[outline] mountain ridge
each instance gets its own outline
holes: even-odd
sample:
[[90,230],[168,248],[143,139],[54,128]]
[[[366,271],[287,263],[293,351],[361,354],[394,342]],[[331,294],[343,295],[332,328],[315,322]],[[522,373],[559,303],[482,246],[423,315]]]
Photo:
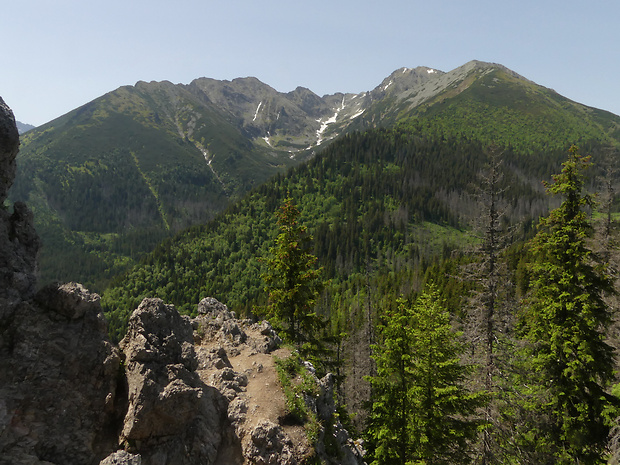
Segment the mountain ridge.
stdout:
[[[203,77],[186,84],[174,84],[169,81],[142,81],[112,91],[24,135],[18,161],[21,167],[10,198],[28,202],[37,214],[37,227],[47,242],[41,259],[44,281],[70,281],[76,263],[85,268],[76,276],[88,286],[100,292],[109,280],[154,247],[159,240],[186,227],[204,223],[274,175],[311,158],[342,134],[394,126],[440,133],[448,137],[464,137],[516,148],[523,153],[536,154],[580,141],[599,140],[617,144],[620,139],[620,117],[572,101],[525,78],[503,66],[474,60],[447,72],[424,66],[398,69],[368,92],[319,95],[301,86],[285,94],[253,77],[221,81]],[[75,256],[70,266],[64,266],[68,256]],[[90,276],[106,276],[92,282]]]

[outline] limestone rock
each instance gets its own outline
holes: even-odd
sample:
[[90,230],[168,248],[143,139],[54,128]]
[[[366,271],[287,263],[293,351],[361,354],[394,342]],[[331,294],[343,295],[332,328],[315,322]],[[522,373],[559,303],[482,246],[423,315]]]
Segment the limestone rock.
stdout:
[[[199,365],[199,373],[203,380],[217,388],[227,401],[227,426],[224,433],[219,459],[221,464],[289,464],[306,463],[315,453],[321,463],[332,464],[358,465],[363,464],[363,451],[352,440],[335,415],[334,386],[334,377],[330,374],[319,380],[315,375],[314,367],[305,361],[305,366],[317,385],[318,397],[309,396],[305,399],[308,406],[326,427],[319,433],[319,440],[315,450],[308,440],[302,426],[289,424],[286,420],[286,399],[280,389],[272,353],[276,349],[279,357],[287,355],[287,349],[278,349],[281,341],[268,322],[254,323],[248,320],[236,320],[227,307],[212,297],[202,300],[198,307],[199,316],[192,321]],[[243,342],[230,337],[232,325],[236,325],[240,333],[246,335]],[[327,434],[332,435],[329,439],[332,454],[337,447],[337,458],[327,453],[324,443]]]
[[11,318],[13,313],[21,301],[30,299],[34,294],[36,283],[37,259],[40,242],[33,225],[33,215],[24,203],[18,202],[13,206],[13,214],[3,207],[4,202],[15,177],[16,165],[15,161],[19,146],[19,136],[12,112],[0,97],[0,324]]
[[212,297],[208,297],[201,300],[197,306],[197,310],[200,315],[209,315],[215,318],[219,318],[223,320],[228,320],[236,318],[234,312],[230,312],[227,306],[216,299]]
[[[100,296],[89,292],[82,284],[72,282],[64,284],[50,284],[44,288],[35,295],[35,301],[41,306],[68,318],[69,319],[77,319],[83,317],[87,312],[100,311]],[[105,325],[105,320],[101,322]]]
[[143,464],[167,463],[172,464],[214,464],[220,442],[225,409],[223,399],[215,389],[204,384],[195,371],[198,365],[193,345],[193,330],[188,318],[180,316],[173,306],[164,304],[160,299],[145,299],[131,317],[127,334],[120,344],[125,358],[125,370],[127,379],[129,405],[120,437],[129,452],[141,454]]
[[251,435],[246,441],[248,444],[245,449],[246,458],[249,463],[253,463],[259,465],[291,465],[299,463],[295,458],[294,447],[289,438],[282,434],[282,430],[280,426],[271,422],[266,421],[261,423],[252,431]]
[[242,344],[247,340],[247,336],[244,331],[240,328],[234,312],[230,312],[225,304],[223,304],[212,297],[208,297],[201,300],[197,308],[199,319],[194,325],[198,325],[202,324],[202,333],[208,332],[211,338],[215,332],[219,332],[219,338],[222,343],[230,342],[236,345]]
[[19,136],[15,121],[14,116],[11,110],[0,96],[0,205],[2,205],[7,196],[7,193],[12,184],[15,177],[16,169],[16,163],[15,159],[19,148]]
[[123,450],[114,453],[102,460],[99,465],[142,465],[142,459],[140,455],[131,454]]
[[[107,339],[105,321],[97,298],[86,292],[74,298],[97,301],[74,319],[61,318],[54,312],[31,301],[22,301],[1,331],[0,360],[0,458],[0,463],[13,463],[96,464],[116,443],[116,432],[120,410],[124,410],[122,400],[117,398],[120,361],[118,350]],[[62,290],[50,288],[46,291],[51,298],[56,299]]]
[[10,317],[20,301],[31,299],[35,291],[38,254],[40,246],[40,241],[33,226],[34,222],[32,213],[24,203],[18,202],[14,205],[12,214],[0,206],[0,321]]

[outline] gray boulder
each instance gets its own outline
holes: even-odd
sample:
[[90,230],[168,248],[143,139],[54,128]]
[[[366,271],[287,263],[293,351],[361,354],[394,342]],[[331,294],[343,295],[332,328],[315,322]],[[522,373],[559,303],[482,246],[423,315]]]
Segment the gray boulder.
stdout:
[[0,324],[9,319],[21,301],[30,299],[34,295],[36,284],[37,258],[40,245],[39,239],[33,226],[33,215],[24,203],[18,202],[14,205],[12,214],[4,205],[8,191],[12,184],[15,176],[16,166],[15,161],[19,146],[19,137],[12,112],[0,97]]
[[51,286],[44,291],[51,301],[61,301],[66,298],[86,307],[80,316],[70,319],[61,316],[52,308],[30,301],[21,302],[0,333],[0,463],[18,463],[95,464],[111,449],[115,449],[117,438],[116,428],[124,403],[117,398],[120,361],[118,350],[107,340],[105,320],[96,296],[84,291],[74,294],[58,287]]
[[142,465],[142,459],[140,455],[134,455],[122,450],[120,450],[112,454],[101,461],[99,465]]
[[12,111],[0,96],[0,205],[3,203],[7,196],[8,191],[14,181],[16,170],[16,157],[19,147],[19,134]]
[[196,372],[197,362],[193,344],[193,330],[188,318],[180,316],[173,306],[164,304],[160,299],[145,299],[130,317],[127,336],[119,343],[125,357],[125,370],[128,386],[128,407],[121,434],[121,442],[129,453],[141,454],[142,464],[214,464],[221,439],[222,424],[225,418],[226,403],[217,391],[203,383]]

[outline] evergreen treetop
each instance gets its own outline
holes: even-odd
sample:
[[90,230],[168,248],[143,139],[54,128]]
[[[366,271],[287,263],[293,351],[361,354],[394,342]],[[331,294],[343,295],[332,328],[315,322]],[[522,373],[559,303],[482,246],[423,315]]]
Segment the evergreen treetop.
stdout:
[[279,230],[275,246],[270,248],[270,255],[266,260],[268,271],[263,276],[265,284],[265,291],[268,295],[268,303],[264,311],[276,328],[280,330],[286,339],[295,344],[298,349],[306,349],[317,344],[318,331],[324,326],[322,320],[315,310],[316,300],[323,288],[324,284],[321,278],[321,269],[315,268],[317,258],[311,253],[312,237],[299,220],[300,213],[292,198],[288,196],[276,214]]
[[613,292],[612,282],[605,269],[591,250],[588,242],[593,232],[589,211],[594,205],[594,196],[585,191],[585,170],[591,166],[590,158],[581,156],[577,148],[573,146],[560,174],[554,177],[554,183],[546,186],[549,194],[562,196],[564,200],[560,206],[540,221],[540,230],[530,244],[533,258],[530,268],[531,278],[531,295],[520,317],[520,329],[528,345],[526,362],[533,377],[528,383],[531,388],[531,409],[536,413],[537,425],[530,425],[536,438],[534,446],[557,463],[575,463],[588,464],[603,463],[603,453],[610,428],[604,415],[612,398],[605,393],[614,377],[614,356],[612,347],[606,342],[605,331],[610,321],[610,312],[604,300],[604,294]]

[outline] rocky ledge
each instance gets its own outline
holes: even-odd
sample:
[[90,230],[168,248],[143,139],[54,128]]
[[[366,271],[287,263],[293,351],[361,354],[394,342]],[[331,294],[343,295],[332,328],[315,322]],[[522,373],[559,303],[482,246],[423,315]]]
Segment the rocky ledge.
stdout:
[[290,355],[268,323],[237,319],[223,304],[210,297],[198,303],[199,316],[194,319],[179,314],[173,307],[158,299],[145,299],[131,316],[127,334],[117,347],[109,342],[98,296],[90,293],[78,283],[49,286],[38,292],[32,301],[22,302],[14,313],[10,323],[2,328],[2,356],[0,363],[0,463],[5,464],[250,464],[300,464],[316,460],[323,463],[354,464],[363,463],[361,447],[352,440],[335,415],[332,375],[316,381],[318,395],[306,401],[333,436],[329,455],[323,445],[324,428],[315,444],[310,443],[302,424],[287,422],[286,399],[277,378],[274,357],[286,358]]

